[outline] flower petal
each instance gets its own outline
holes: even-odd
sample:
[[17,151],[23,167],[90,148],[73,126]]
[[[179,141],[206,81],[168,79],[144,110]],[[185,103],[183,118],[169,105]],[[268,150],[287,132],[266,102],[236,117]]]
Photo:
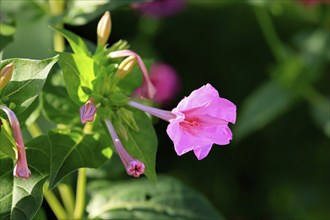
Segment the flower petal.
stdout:
[[208,145],[207,145],[200,147],[194,148],[194,153],[198,160],[201,160],[205,158],[209,153],[212,147],[212,144]]

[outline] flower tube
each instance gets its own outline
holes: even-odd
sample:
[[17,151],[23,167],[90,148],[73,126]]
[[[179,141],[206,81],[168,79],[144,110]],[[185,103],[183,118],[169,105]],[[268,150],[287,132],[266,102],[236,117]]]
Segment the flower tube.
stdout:
[[193,150],[198,160],[205,158],[211,150],[213,144],[224,145],[228,144],[232,139],[232,133],[227,123],[235,123],[236,119],[236,107],[233,103],[226,99],[220,98],[217,90],[209,84],[208,84],[194,91],[187,97],[181,100],[177,107],[170,111],[166,111],[143,105],[134,101],[130,101],[128,105],[146,112],[169,122],[167,129],[167,133],[173,142],[176,153],[180,156],[183,154]]
[[13,130],[14,136],[16,142],[17,154],[17,161],[14,170],[13,175],[17,177],[20,177],[26,179],[30,177],[31,173],[28,167],[24,143],[21,131],[19,122],[14,112],[6,106],[1,104],[0,105],[0,109],[4,111],[7,114],[8,118]]
[[120,158],[126,169],[127,174],[134,177],[138,177],[142,174],[144,173],[145,167],[144,163],[143,163],[137,159],[133,158],[125,149],[122,144],[110,120],[105,120],[107,127],[116,149]]
[[111,58],[117,58],[131,56],[135,56],[139,66],[141,70],[143,75],[142,92],[142,96],[143,96],[150,99],[153,98],[156,92],[156,90],[149,77],[147,69],[143,62],[143,61],[140,56],[136,53],[130,50],[121,50],[117,51],[111,52],[107,55]]

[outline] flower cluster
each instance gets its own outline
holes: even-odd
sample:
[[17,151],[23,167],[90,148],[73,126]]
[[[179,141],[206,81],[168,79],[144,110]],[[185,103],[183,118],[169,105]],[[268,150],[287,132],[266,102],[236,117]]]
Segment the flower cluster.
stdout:
[[[208,84],[192,92],[189,96],[184,98],[172,111],[163,110],[142,104],[134,100],[138,97],[145,99],[151,99],[160,104],[166,104],[178,92],[179,82],[177,75],[174,69],[167,65],[162,63],[156,63],[152,65],[150,77],[144,63],[140,56],[136,53],[128,49],[111,51],[106,55],[110,59],[126,58],[118,65],[115,75],[115,79],[120,80],[129,74],[136,62],[141,70],[143,77],[142,86],[135,91],[132,97],[128,98],[125,105],[141,110],[149,114],[169,122],[167,129],[167,134],[173,142],[176,153],[180,156],[192,150],[199,161],[204,158],[209,154],[213,144],[224,145],[228,144],[232,139],[232,133],[227,123],[235,123],[236,117],[236,106],[228,100],[220,97],[218,92],[212,85]],[[137,177],[144,173],[145,165],[139,160],[131,156],[124,147],[114,128],[110,114],[102,119],[105,123],[114,144],[116,150],[128,174],[132,176]],[[98,108],[98,103],[95,104],[92,96],[80,109],[80,117],[83,124],[87,122],[93,122]],[[105,21],[111,17],[106,13],[101,19],[97,30],[99,42],[106,42],[110,32],[101,30],[103,29],[109,30],[110,21]]]

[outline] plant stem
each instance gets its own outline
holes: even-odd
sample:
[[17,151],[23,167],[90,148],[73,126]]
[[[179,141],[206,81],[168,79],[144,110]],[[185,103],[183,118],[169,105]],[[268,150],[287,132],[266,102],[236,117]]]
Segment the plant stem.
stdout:
[[279,62],[285,59],[285,48],[279,38],[277,34],[274,26],[269,15],[265,9],[266,8],[262,7],[255,6],[254,9],[257,19],[261,28],[263,34],[273,54],[278,62]]
[[61,184],[58,185],[58,189],[60,194],[65,208],[68,213],[70,218],[74,217],[73,216],[74,210],[74,204],[73,193],[71,187],[69,185],[61,183]]
[[78,171],[77,189],[76,192],[76,202],[74,212],[74,219],[81,219],[83,215],[84,211],[85,202],[85,198],[86,180],[86,168],[80,168]]
[[27,124],[27,128],[32,137],[34,138],[42,135],[42,132],[40,128],[36,122],[34,122],[32,123],[28,125]]
[[[49,1],[49,4],[51,15],[55,17],[60,15],[63,13],[65,4],[65,0],[57,0],[55,1]],[[54,49],[56,51],[62,52],[65,48],[65,43],[64,39],[59,33],[55,32],[53,37]],[[60,22],[59,22],[54,26],[57,28],[62,28],[63,26],[64,25]]]
[[52,191],[48,190],[47,188],[47,184],[44,184],[43,189],[43,193],[46,200],[49,205],[57,218],[58,219],[67,219],[68,217],[68,215],[57,198]]

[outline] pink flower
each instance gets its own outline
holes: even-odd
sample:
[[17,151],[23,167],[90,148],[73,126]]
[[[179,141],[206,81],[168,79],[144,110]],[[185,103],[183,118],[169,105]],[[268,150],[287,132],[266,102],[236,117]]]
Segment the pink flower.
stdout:
[[90,98],[80,109],[80,117],[82,124],[84,124],[88,122],[93,122],[94,120],[95,115],[96,111],[96,108],[93,101]]
[[148,98],[153,98],[156,92],[156,90],[154,86],[149,77],[149,75],[146,67],[143,62],[143,61],[139,55],[133,51],[129,50],[120,50],[118,51],[110,52],[108,55],[109,58],[117,58],[131,56],[135,56],[137,60],[139,66],[141,70],[143,75],[142,92],[141,92],[143,97]]
[[138,177],[142,174],[144,173],[145,167],[144,163],[143,163],[137,159],[133,158],[125,149],[122,144],[112,124],[110,120],[105,120],[107,127],[116,149],[120,158],[126,169],[127,174],[134,177]]
[[17,177],[20,177],[26,179],[30,177],[31,173],[28,167],[27,162],[25,148],[19,122],[14,112],[6,106],[1,104],[0,105],[0,109],[4,111],[7,114],[8,118],[13,130],[14,136],[16,142],[17,156],[17,161],[14,170],[13,175]]
[[154,18],[160,18],[169,16],[174,15],[178,13],[184,9],[185,5],[186,4],[184,0],[152,0],[152,1],[140,3],[136,3],[132,4],[132,8],[140,12],[145,16],[151,17]]
[[[150,79],[154,86],[155,86],[156,92],[156,93],[153,99],[156,102],[161,105],[165,105],[169,104],[172,99],[176,96],[180,89],[180,81],[178,76],[175,70],[171,66],[164,63],[156,62],[151,66],[150,75]],[[142,91],[141,87],[139,87],[134,93],[134,95],[139,96],[140,96]]]
[[127,104],[138,109],[170,122],[167,128],[167,132],[169,136],[173,141],[176,153],[180,156],[185,153],[193,150],[196,157],[200,160],[207,156],[213,144],[224,145],[228,144],[232,139],[232,134],[228,124],[230,122],[235,124],[236,118],[236,106],[228,100],[220,97],[216,89],[209,84],[208,84],[192,92],[189,96],[184,98],[171,112],[157,109],[131,101]]

